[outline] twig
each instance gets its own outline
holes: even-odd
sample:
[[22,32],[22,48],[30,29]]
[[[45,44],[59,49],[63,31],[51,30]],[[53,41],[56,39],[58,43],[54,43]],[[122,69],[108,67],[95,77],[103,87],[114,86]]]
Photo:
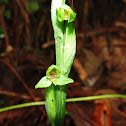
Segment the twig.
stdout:
[[20,0],[16,0],[16,1],[20,8],[22,15],[24,16],[26,28],[25,26],[26,30],[27,38],[26,36],[27,39],[27,45],[30,46],[31,46],[31,37],[29,27],[29,23],[30,21],[28,16]]
[[87,73],[86,72],[76,57],[74,60],[74,61],[73,65],[77,72],[79,76],[79,77],[81,80],[83,82],[87,76]]
[[53,41],[47,42],[42,45],[42,48],[47,48],[55,44],[54,39]]
[[[34,95],[29,88],[26,83],[15,70],[8,62],[2,59],[0,59],[0,63],[1,62],[8,66],[15,74],[22,83],[23,85],[26,89],[30,95],[33,99],[35,102],[36,100]],[[46,115],[45,110],[40,106],[39,106],[44,115]]]
[[18,21],[19,21],[17,17],[18,15],[18,7],[15,1],[11,1],[13,2],[13,7],[14,19],[13,17],[14,24],[15,36],[16,40],[16,44],[17,50],[19,47],[19,31],[18,33],[19,28]]
[[[23,94],[19,94],[14,92],[5,90],[0,87],[1,91],[0,89],[0,94],[5,95],[7,95],[13,97],[19,97],[25,99],[31,99],[31,97],[27,95]],[[38,97],[35,97],[36,102],[37,101],[42,99]]]

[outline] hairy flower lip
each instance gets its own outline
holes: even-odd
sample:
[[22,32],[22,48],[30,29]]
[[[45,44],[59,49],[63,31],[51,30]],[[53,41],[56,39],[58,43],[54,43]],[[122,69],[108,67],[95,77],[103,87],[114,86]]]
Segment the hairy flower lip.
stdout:
[[47,69],[46,74],[47,78],[48,78],[52,79],[50,78],[56,78],[60,76],[60,70],[56,65],[52,65]]
[[51,79],[56,79],[57,77],[57,75],[52,75],[48,77]]

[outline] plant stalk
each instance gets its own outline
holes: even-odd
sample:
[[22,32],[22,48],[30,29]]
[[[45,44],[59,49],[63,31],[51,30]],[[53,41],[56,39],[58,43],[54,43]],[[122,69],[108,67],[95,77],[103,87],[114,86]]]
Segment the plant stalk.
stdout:
[[[65,109],[66,99],[66,85],[60,86],[56,86],[52,84],[52,85],[46,88],[45,101],[45,105],[48,117],[50,121],[52,126],[63,126],[64,124]],[[52,23],[54,31],[55,44],[56,54],[56,62],[57,68],[58,66],[63,74],[64,70],[64,55],[63,57],[64,51],[63,47],[64,45],[64,22],[59,22],[57,18],[56,9],[60,7],[63,4],[65,4],[65,0],[52,0],[51,7],[51,15]]]
[[[66,4],[65,6],[65,1],[67,0],[52,0],[51,7],[51,16],[52,24],[54,31],[55,44],[56,56],[56,65],[60,70],[61,74],[67,77],[68,77],[74,58],[76,50],[76,38],[74,24],[75,23],[71,22],[70,22],[63,17],[63,21],[60,21],[59,18],[60,13],[59,10],[64,6],[65,8],[66,6],[68,10],[62,11],[64,13],[65,11],[68,17],[68,14],[70,19],[72,15],[71,16],[69,15],[72,10]],[[66,89],[67,91],[66,85],[62,85],[62,87],[59,83],[56,87],[53,83],[51,86],[47,87],[46,91],[45,100],[45,105],[48,116],[52,126],[63,126],[64,124],[65,109],[66,99]],[[71,20],[73,21],[73,19]],[[61,14],[62,16],[62,13]]]

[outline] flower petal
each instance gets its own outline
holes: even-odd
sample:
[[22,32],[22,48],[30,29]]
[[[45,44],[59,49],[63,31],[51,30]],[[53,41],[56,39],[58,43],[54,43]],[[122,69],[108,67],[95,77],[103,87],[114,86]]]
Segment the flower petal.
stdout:
[[61,74],[59,78],[57,78],[57,85],[65,85],[71,83],[75,82],[74,81],[74,80],[65,76]]
[[39,82],[35,85],[35,89],[40,88],[44,88],[49,87],[52,83],[49,79],[48,80],[46,76],[45,76],[41,78]]

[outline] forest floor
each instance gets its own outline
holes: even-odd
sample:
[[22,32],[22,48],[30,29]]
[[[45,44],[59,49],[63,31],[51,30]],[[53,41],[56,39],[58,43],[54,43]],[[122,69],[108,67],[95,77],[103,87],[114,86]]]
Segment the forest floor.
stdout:
[[[67,98],[71,98],[109,94],[126,94],[126,16],[121,16],[126,14],[125,6],[125,1],[118,3],[113,1],[109,7],[107,1],[105,4],[98,1],[96,3],[86,0],[81,2],[75,1],[74,3],[75,9],[77,13],[77,17],[75,23],[77,39],[77,51],[73,65],[69,77],[73,78],[75,82],[72,84],[67,85]],[[35,84],[44,76],[47,69],[51,64],[55,64],[55,44],[53,36],[53,31],[50,16],[50,0],[38,0],[40,8],[38,11],[33,13],[28,11],[26,7],[28,0],[20,2],[19,0],[11,0],[9,4],[4,5],[6,9],[10,10],[12,14],[11,18],[7,20],[6,15],[0,13],[0,25],[4,31],[5,37],[0,39],[0,108],[7,106],[24,103],[35,101],[45,101],[45,89],[39,89],[35,90]],[[109,99],[102,99],[89,101],[68,103],[66,105],[66,109],[67,113],[65,117],[65,126],[126,126],[126,99],[116,98]],[[7,111],[0,113],[0,126],[50,126],[49,121],[44,106],[35,106]],[[98,5],[107,8],[102,10],[96,8]],[[111,10],[114,5],[117,10]],[[110,15],[108,11],[109,9],[112,13]],[[68,0],[69,5],[73,4]]]

